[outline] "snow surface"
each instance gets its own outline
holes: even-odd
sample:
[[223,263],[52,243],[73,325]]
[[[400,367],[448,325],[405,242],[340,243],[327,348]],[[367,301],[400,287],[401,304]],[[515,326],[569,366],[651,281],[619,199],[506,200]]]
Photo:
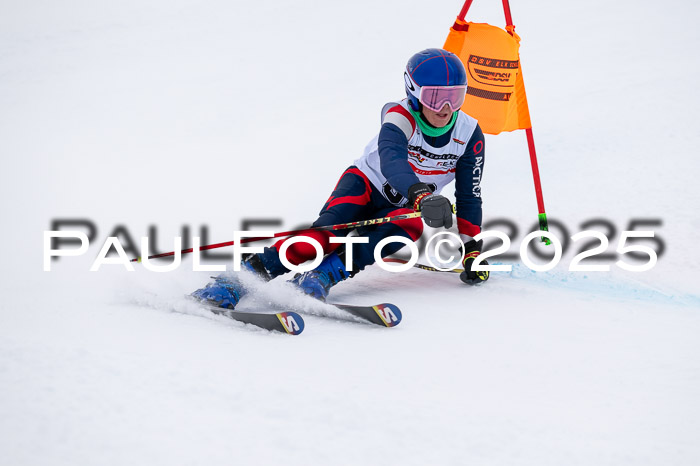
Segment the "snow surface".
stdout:
[[[106,265],[96,274],[87,271],[110,231],[122,224],[137,239],[157,224],[159,248],[164,251],[183,226],[209,225],[211,242],[227,241],[245,218],[282,218],[284,230],[312,221],[341,173],[377,131],[380,106],[403,95],[402,69],[412,52],[442,44],[462,2],[374,1],[337,2],[101,1],[45,2],[33,0],[0,5],[0,245],[0,462],[4,465],[245,464],[510,465],[700,465],[700,301],[697,238],[700,200],[697,121],[698,3],[685,1],[512,2],[536,138],[547,212],[575,233],[586,220],[605,217],[623,231],[632,218],[662,218],[656,232],[666,243],[665,253],[651,272],[567,272],[572,252],[551,272],[534,273],[520,264],[478,288],[463,286],[455,276],[415,270],[393,275],[374,267],[332,290],[333,300],[356,303],[394,302],[402,308],[405,320],[394,330],[330,318],[332,308],[298,297],[279,279],[260,292],[259,304],[293,302],[303,307],[307,328],[298,338],[267,332],[203,312],[182,297],[207,281],[208,272],[192,272],[189,257],[176,272],[161,274]],[[487,164],[483,183],[485,218],[511,217],[525,233],[537,216],[523,131],[487,138]],[[99,227],[87,256],[56,261],[51,272],[42,272],[42,234],[56,218],[89,218]],[[476,1],[468,18],[502,25],[501,1]]]

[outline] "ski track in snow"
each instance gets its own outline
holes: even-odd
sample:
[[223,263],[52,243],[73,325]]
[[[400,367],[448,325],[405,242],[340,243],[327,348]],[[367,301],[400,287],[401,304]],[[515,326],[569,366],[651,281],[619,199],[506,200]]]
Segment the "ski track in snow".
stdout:
[[595,272],[577,273],[559,271],[541,272],[536,272],[522,264],[514,264],[509,276],[517,281],[523,281],[538,286],[569,291],[581,295],[595,296],[622,301],[627,301],[631,300],[646,303],[665,305],[676,305],[700,308],[700,295],[679,291],[669,291],[644,283],[629,276],[618,276],[611,278],[608,274]]

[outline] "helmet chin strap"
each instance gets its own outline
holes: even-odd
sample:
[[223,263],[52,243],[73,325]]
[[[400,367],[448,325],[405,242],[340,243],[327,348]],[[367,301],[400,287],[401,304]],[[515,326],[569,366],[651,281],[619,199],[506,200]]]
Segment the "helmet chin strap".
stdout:
[[422,112],[418,112],[414,111],[411,105],[409,105],[409,111],[414,117],[422,133],[430,137],[438,137],[443,135],[450,131],[454,125],[456,121],[458,115],[458,111],[453,112],[452,117],[449,123],[443,127],[439,128],[433,127],[430,123],[426,121],[424,116]]

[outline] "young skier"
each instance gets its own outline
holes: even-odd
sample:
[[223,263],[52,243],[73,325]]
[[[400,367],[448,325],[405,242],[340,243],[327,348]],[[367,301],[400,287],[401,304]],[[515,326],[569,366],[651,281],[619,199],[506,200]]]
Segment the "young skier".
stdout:
[[[473,237],[480,232],[482,215],[480,183],[484,164],[484,136],[476,120],[460,111],[467,90],[467,74],[461,61],[456,55],[441,49],[428,49],[411,56],[404,74],[407,98],[383,106],[381,130],[365,149],[364,154],[343,173],[312,227],[325,226],[367,219],[398,215],[418,211],[429,226],[450,228],[453,222],[451,201],[439,194],[445,185],[455,179],[457,227],[465,247],[461,280],[472,285],[488,280],[488,272],[471,272],[472,264],[481,251],[482,241],[474,241]],[[302,234],[321,243],[325,256],[319,266],[311,271],[296,275],[291,281],[309,295],[324,300],[332,286],[352,276],[374,262],[374,248],[382,239],[391,236],[402,236],[415,241],[422,235],[423,225],[420,217],[393,223],[386,223],[358,229],[359,234],[369,239],[369,243],[352,245],[352,268],[346,268],[346,246],[328,242],[330,237],[349,234],[351,230],[309,231]],[[232,310],[246,291],[231,274],[222,274],[204,288],[194,291],[192,296]],[[243,266],[267,281],[290,271],[280,261],[278,251],[284,239],[260,253],[243,256]],[[287,249],[287,260],[297,266],[316,257],[316,251],[309,243],[297,242]],[[393,242],[382,248],[382,258],[397,252],[404,245]]]

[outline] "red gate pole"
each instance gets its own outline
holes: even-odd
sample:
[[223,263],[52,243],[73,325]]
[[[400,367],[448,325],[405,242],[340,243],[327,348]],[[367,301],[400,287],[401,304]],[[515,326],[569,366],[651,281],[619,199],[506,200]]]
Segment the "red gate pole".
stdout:
[[[548,231],[548,223],[544,203],[536,153],[533,133],[531,124],[530,128],[525,129],[530,157],[538,209],[539,226],[541,231]],[[506,28],[511,35],[514,28],[511,12],[509,4],[509,0],[502,0],[507,27]],[[551,242],[547,237],[542,237],[541,240],[547,244],[551,244]]]
[[458,16],[458,20],[464,21],[467,13],[473,1],[474,0],[466,0]]
[[508,0],[503,0],[503,5],[505,17],[507,25],[508,26],[514,26],[513,23],[510,9],[509,2]]

